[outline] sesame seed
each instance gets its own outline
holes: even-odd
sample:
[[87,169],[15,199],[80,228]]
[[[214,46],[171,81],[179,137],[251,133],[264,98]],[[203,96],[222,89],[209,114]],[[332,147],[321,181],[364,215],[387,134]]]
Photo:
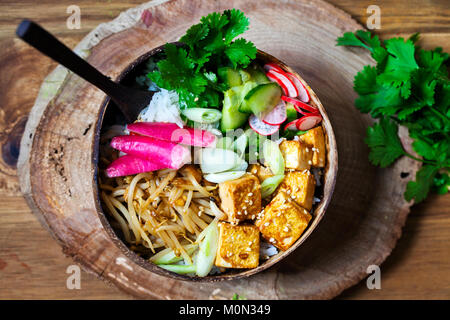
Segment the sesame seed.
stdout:
[[296,196],[294,195],[291,196],[292,199],[296,199]]
[[255,219],[255,215],[252,215],[252,219]]
[[243,206],[242,209],[245,209],[243,210],[247,209],[247,206]]
[[245,215],[248,215],[248,213],[246,209],[244,212]]
[[289,188],[289,191],[288,189],[286,193],[289,195],[291,194],[291,190]]
[[268,225],[269,227],[269,222],[267,222],[263,225],[267,227]]
[[310,161],[309,159],[308,164],[311,165],[312,163],[311,159]]
[[286,226],[287,227],[284,227],[283,231],[286,232],[290,231],[288,230],[290,229]]
[[280,211],[277,215],[278,217],[281,216],[281,212]]
[[247,199],[243,201],[246,203],[248,203],[250,201]]
[[251,251],[251,248],[249,246],[247,249],[246,247],[246,251]]
[[249,194],[248,192],[248,196],[253,196],[253,193],[251,191]]
[[241,215],[241,212],[239,211],[238,210],[237,215]]
[[[309,152],[309,148],[306,148],[305,151],[308,152]],[[314,149],[314,148],[313,147],[313,149]]]
[[269,242],[274,243],[277,241],[273,238],[271,238],[270,237]]
[[253,202],[254,201],[250,200],[249,205],[253,205]]

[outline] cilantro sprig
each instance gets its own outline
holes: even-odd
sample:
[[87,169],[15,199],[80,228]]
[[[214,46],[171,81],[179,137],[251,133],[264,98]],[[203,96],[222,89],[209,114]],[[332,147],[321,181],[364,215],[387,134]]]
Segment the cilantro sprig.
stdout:
[[[375,165],[386,168],[403,155],[424,163],[417,173],[415,181],[409,181],[404,196],[407,201],[414,199],[416,203],[423,201],[431,189],[440,194],[448,193],[450,186],[450,85],[448,70],[449,55],[438,48],[431,50],[424,50],[417,45],[419,33],[412,35],[409,39],[393,38],[381,42],[379,38],[367,31],[359,30],[354,33],[348,32],[336,40],[338,46],[357,46],[369,50],[377,66],[366,66],[354,77],[354,89],[359,95],[354,104],[362,113],[368,113],[379,121],[368,129],[365,141],[370,148],[369,160]],[[407,152],[403,147],[398,136],[398,125],[406,126],[413,141],[412,146],[418,157]]]
[[225,66],[236,68],[240,67],[245,68],[255,59],[257,50],[253,43],[242,38],[234,39],[247,30],[250,22],[241,10],[231,9],[221,13],[215,12],[201,18],[200,23],[192,26],[188,29],[185,35],[180,38],[181,45],[165,44],[165,58],[157,63],[158,70],[151,72],[146,76],[160,87],[169,90],[174,90],[179,94],[180,108],[203,107],[219,107],[223,97],[223,92],[228,89],[225,83],[220,82],[217,73],[218,67]]

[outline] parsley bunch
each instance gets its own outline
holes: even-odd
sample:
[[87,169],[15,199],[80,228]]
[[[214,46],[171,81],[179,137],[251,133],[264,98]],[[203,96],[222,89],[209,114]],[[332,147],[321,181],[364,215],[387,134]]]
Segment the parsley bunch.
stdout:
[[200,23],[190,27],[180,41],[183,45],[165,44],[165,58],[157,63],[158,70],[151,72],[147,76],[160,87],[169,90],[174,90],[179,94],[180,108],[203,107],[219,107],[223,97],[223,92],[228,89],[225,83],[221,82],[217,75],[217,68],[223,66],[240,67],[245,68],[256,56],[257,49],[254,44],[242,38],[233,39],[248,29],[249,21],[241,10],[233,9],[219,13],[215,12],[201,18]]
[[[375,165],[386,168],[402,155],[424,163],[417,173],[415,181],[409,181],[404,196],[407,201],[414,199],[416,203],[425,199],[431,188],[441,194],[448,193],[450,185],[450,84],[447,63],[449,55],[438,48],[431,50],[423,50],[416,44],[420,34],[415,34],[406,41],[402,38],[391,38],[381,43],[378,36],[372,36],[370,32],[359,30],[354,33],[348,32],[336,40],[338,46],[353,46],[362,47],[370,51],[372,58],[377,62],[376,66],[366,66],[354,77],[354,89],[359,95],[355,102],[356,107],[363,113],[367,113],[380,120],[367,130],[366,142],[370,148],[369,160]],[[398,125],[406,126],[413,141],[412,146],[420,158],[414,156],[405,151],[398,136]]]

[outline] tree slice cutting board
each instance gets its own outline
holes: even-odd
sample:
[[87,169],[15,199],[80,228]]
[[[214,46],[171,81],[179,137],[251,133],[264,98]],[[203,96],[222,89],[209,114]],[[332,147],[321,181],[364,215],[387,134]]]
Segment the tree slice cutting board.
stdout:
[[[304,244],[283,261],[266,271],[245,279],[215,283],[193,283],[170,279],[154,274],[135,264],[114,244],[101,223],[95,204],[93,188],[93,139],[104,94],[60,66],[49,75],[30,114],[22,140],[18,166],[21,188],[30,206],[43,224],[61,245],[65,253],[97,276],[139,298],[186,299],[231,298],[234,293],[253,299],[324,299],[334,297],[366,276],[367,266],[381,264],[390,253],[399,237],[411,204],[402,199],[406,182],[418,169],[416,163],[406,157],[387,169],[375,168],[368,163],[368,149],[364,142],[365,130],[371,120],[357,111],[353,105],[355,94],[352,88],[353,77],[364,65],[372,63],[370,56],[361,50],[335,47],[336,38],[346,31],[353,31],[362,28],[345,13],[320,0],[286,1],[265,0],[255,1],[199,1],[179,0],[175,1],[152,1],[127,11],[109,23],[99,25],[77,46],[76,51],[101,71],[114,79],[135,59],[153,48],[178,39],[190,25],[198,22],[202,15],[234,7],[242,10],[250,17],[250,30],[244,35],[260,49],[282,60],[301,74],[319,96],[330,117],[336,135],[339,154],[339,172],[333,199],[320,225]],[[146,28],[139,20],[143,9],[149,9],[152,14],[151,24]],[[408,146],[407,134],[403,133],[403,143]]]

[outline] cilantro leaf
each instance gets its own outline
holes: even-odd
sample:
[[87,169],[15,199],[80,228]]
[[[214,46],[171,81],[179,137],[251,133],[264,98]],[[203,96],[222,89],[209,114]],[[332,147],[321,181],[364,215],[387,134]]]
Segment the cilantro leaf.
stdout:
[[249,25],[249,21],[242,11],[235,9],[225,10],[224,13],[228,18],[229,22],[225,29],[224,34],[225,41],[228,45],[234,38],[243,33],[247,30]]
[[256,54],[257,50],[253,43],[249,42],[242,38],[239,38],[233,42],[225,49],[225,53],[229,59],[235,69],[239,63],[244,69],[252,60],[256,58]]
[[201,40],[202,40],[207,36],[209,32],[209,28],[208,25],[204,24],[198,24],[194,25],[189,28],[184,36],[180,38],[180,41],[192,48]]
[[437,173],[433,180],[433,184],[432,189],[438,194],[442,195],[448,193],[450,188],[450,175],[447,173]]
[[363,95],[374,93],[376,93],[378,87],[376,82],[377,72],[376,68],[371,66],[365,66],[362,70],[358,72],[354,79],[354,89],[358,94]]
[[407,185],[406,191],[404,195],[406,200],[410,202],[413,198],[417,204],[422,201],[426,198],[433,183],[435,176],[437,172],[437,167],[430,165],[424,165],[416,174],[416,181],[409,181]]
[[[256,58],[256,47],[250,42],[243,39],[232,40],[237,36],[248,29],[249,21],[242,11],[235,9],[230,9],[222,13],[216,12],[211,13],[201,18],[199,23],[192,26],[187,30],[185,35],[180,38],[181,45],[166,44],[164,53],[165,57],[157,63],[157,70],[147,73],[147,78],[153,81],[158,87],[177,91],[179,98],[180,109],[195,107],[219,107],[223,98],[223,92],[228,89],[226,83],[218,79],[217,74],[218,67],[222,66],[245,67]],[[140,83],[144,83],[142,78]]]
[[355,33],[349,32],[344,33],[343,36],[337,39],[337,46],[356,46],[363,47],[371,51],[381,46],[378,36],[372,37],[369,31],[358,30]]
[[411,92],[410,90],[411,86],[410,80],[411,72],[419,68],[414,57],[415,48],[413,42],[409,40],[405,42],[403,38],[393,38],[386,41],[386,48],[388,53],[390,54],[387,58],[385,69],[383,73],[377,78],[378,82],[386,86],[403,87],[401,91],[401,96],[404,98],[408,98]]
[[382,167],[386,167],[393,163],[396,159],[405,154],[405,152],[398,136],[398,125],[394,122],[387,119],[381,119],[379,123],[375,123],[373,126],[368,128],[365,141],[370,148],[369,159],[373,164],[378,165]]

